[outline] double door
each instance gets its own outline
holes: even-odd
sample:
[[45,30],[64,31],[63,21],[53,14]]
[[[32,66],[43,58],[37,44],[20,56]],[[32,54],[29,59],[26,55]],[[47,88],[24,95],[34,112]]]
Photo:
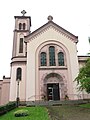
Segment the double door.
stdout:
[[53,84],[49,83],[51,84],[47,84],[47,96],[48,100],[60,100],[60,94],[59,87],[59,83],[51,83]]

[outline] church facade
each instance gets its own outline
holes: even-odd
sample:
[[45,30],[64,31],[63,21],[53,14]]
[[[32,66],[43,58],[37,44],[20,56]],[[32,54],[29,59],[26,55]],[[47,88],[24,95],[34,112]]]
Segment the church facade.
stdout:
[[16,101],[17,97],[19,97],[21,102],[22,101],[33,101],[46,99],[47,100],[64,100],[67,95],[69,99],[73,100],[78,99],[78,95],[80,94],[81,100],[83,98],[83,94],[81,91],[80,93],[77,90],[77,85],[74,81],[77,76],[79,72],[79,68],[83,66],[88,56],[77,56],[77,47],[78,37],[69,32],[55,23],[53,22],[53,18],[52,16],[48,16],[48,22],[33,32],[30,31],[31,25],[31,17],[29,16],[25,16],[23,13],[23,16],[15,16],[15,25],[13,41],[13,46],[11,64],[11,70],[10,77],[8,78],[4,76],[2,81],[1,79],[0,84],[0,104],[4,104],[8,102],[9,101]]

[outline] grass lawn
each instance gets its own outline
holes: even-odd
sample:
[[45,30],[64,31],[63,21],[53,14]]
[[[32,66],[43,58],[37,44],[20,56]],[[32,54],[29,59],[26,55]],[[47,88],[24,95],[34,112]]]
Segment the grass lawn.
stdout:
[[90,108],[90,103],[86,103],[88,104],[81,104],[80,107],[89,108]]
[[[48,115],[47,109],[44,107],[19,107],[21,108],[17,108],[11,111],[4,115],[0,116],[0,120],[50,120],[49,116]],[[28,115],[30,116],[20,117],[15,117],[14,114],[15,111],[19,109],[24,109],[28,110],[30,114]]]
[[[88,108],[82,107],[82,106],[68,105],[64,105],[60,106],[54,106],[48,107],[49,111],[51,115],[52,119],[53,120],[56,118],[58,119],[56,120],[90,120],[90,109]],[[90,107],[90,104],[87,105]]]
[[[90,103],[86,104],[83,104],[78,106],[74,105],[69,105],[53,106],[49,106],[46,108],[44,107],[23,107],[17,108],[13,110],[2,116],[0,116],[0,120],[50,120],[49,116],[48,115],[47,108],[49,112],[51,116],[52,120],[56,120],[54,119],[59,120],[90,120]],[[16,111],[21,109],[25,109],[29,111],[29,116],[21,117],[15,117],[14,114],[15,110]]]

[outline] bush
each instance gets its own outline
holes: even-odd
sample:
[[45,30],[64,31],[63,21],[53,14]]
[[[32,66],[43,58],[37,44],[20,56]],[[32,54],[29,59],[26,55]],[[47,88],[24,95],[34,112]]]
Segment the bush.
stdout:
[[16,117],[28,116],[29,115],[29,111],[24,109],[20,109],[22,110],[16,110],[18,111],[14,112],[15,117]]
[[0,115],[2,115],[6,113],[6,107],[4,106],[0,106]]
[[7,104],[6,105],[0,106],[0,115],[2,115],[11,110],[15,108],[16,108],[16,102],[11,102]]
[[11,102],[7,104],[6,103],[6,107],[5,105],[7,111],[9,111],[15,108],[16,108],[16,102]]

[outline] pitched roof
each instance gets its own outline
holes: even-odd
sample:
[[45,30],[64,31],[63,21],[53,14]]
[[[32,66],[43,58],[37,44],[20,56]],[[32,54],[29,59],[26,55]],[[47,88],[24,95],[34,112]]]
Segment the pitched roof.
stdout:
[[34,37],[42,32],[50,27],[52,27],[63,34],[71,39],[76,43],[78,42],[78,36],[76,36],[71,33],[63,28],[52,21],[48,21],[47,23],[37,29],[31,33],[29,35],[25,36],[25,40],[26,38],[25,42],[28,42],[28,40]]

